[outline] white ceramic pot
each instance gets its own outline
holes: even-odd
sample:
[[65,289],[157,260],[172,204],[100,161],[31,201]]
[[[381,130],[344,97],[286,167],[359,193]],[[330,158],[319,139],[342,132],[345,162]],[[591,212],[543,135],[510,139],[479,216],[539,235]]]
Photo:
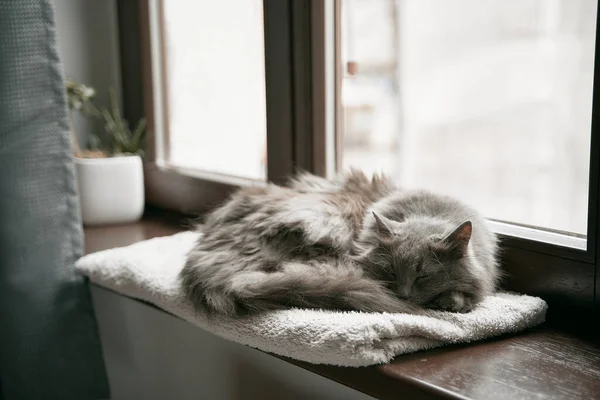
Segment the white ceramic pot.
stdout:
[[133,222],[140,219],[144,210],[144,184],[142,160],[138,155],[106,158],[75,158],[79,194],[83,221],[84,225],[95,225],[118,224]]

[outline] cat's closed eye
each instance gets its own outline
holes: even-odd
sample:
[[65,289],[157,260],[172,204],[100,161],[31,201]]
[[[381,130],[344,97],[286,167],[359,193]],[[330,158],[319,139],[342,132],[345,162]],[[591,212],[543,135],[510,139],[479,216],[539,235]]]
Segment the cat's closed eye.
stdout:
[[417,276],[415,280],[416,282],[423,281],[430,276],[430,272],[424,271],[424,263],[425,262],[421,261],[416,265],[415,269]]
[[424,262],[422,261],[418,261],[414,266],[415,270],[418,276],[423,274]]

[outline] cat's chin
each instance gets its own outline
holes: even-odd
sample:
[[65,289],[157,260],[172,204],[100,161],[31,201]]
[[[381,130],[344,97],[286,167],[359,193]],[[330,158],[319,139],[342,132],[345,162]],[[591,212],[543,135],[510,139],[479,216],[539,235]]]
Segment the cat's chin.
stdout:
[[472,311],[475,306],[474,300],[470,297],[461,292],[452,291],[450,292],[444,293],[436,297],[429,305],[430,308],[445,311],[461,313],[466,313]]

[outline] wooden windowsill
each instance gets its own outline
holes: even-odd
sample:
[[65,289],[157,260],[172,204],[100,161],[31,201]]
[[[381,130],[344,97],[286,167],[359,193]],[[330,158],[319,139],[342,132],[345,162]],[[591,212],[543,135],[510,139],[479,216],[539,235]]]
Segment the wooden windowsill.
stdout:
[[[378,398],[433,399],[527,399],[531,398],[556,399],[587,399],[600,398],[600,346],[597,340],[588,339],[548,326],[543,326],[521,333],[475,343],[469,345],[451,346],[397,357],[389,364],[363,368],[353,368],[318,365],[287,359],[291,363]],[[85,228],[85,253],[123,246],[155,237],[170,235],[187,229],[189,220],[176,215],[151,210],[140,222],[121,226]]]

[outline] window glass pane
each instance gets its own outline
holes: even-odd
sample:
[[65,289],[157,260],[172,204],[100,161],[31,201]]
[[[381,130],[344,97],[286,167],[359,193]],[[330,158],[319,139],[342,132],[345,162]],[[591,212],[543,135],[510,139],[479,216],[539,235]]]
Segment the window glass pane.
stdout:
[[163,46],[166,59],[166,85],[168,120],[169,163],[173,165],[254,179],[265,179],[266,163],[266,120],[263,16],[262,0],[171,0],[163,2],[164,26]]
[[586,234],[589,158],[595,31],[597,2],[593,0],[379,0],[342,0],[341,20],[342,78],[341,103],[345,119],[342,134],[342,166],[390,173],[402,187],[426,188],[459,197],[480,209],[490,218],[579,234]]

